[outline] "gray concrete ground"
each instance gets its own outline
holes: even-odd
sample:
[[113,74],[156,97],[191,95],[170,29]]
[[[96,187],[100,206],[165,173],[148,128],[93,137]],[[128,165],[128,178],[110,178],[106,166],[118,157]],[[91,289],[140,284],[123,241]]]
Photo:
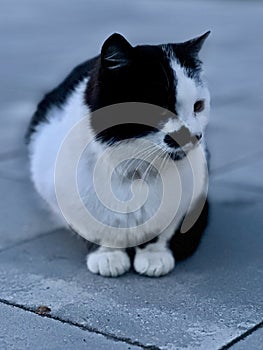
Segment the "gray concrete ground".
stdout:
[[[226,349],[241,350],[246,349],[259,350],[263,348],[262,248],[263,242],[263,184],[262,180],[263,164],[263,116],[262,67],[263,1],[164,1],[78,0],[70,2],[59,0],[2,0],[0,7],[1,103],[0,172],[0,349],[168,349],[207,350]],[[23,138],[24,131],[37,102],[42,95],[62,79],[74,65],[96,54],[106,36],[115,31],[122,32],[135,44],[180,41],[203,32],[210,28],[213,32],[202,54],[213,97],[211,121],[208,133],[209,146],[212,154],[210,197],[212,207],[210,223],[199,250],[192,258],[179,264],[170,275],[159,279],[150,279],[130,273],[117,279],[107,279],[90,274],[84,265],[85,244],[70,233],[60,230],[29,181],[28,166]],[[47,305],[52,311],[47,315],[39,315],[35,313],[39,305]]]

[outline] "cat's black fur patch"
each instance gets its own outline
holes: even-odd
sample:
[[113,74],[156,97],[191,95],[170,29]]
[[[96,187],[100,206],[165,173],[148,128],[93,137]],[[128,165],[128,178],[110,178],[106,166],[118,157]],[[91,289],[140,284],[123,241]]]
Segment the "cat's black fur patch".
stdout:
[[169,243],[169,246],[173,253],[176,261],[180,261],[189,257],[195,252],[199,244],[205,229],[208,221],[209,211],[209,205],[206,199],[204,206],[200,215],[197,220],[191,228],[185,233],[181,233],[179,229],[176,231]]
[[[121,36],[115,34],[108,39],[102,50],[100,61],[97,67],[93,72],[86,91],[86,101],[92,111],[110,105],[127,102],[140,102],[160,106],[175,114],[175,78],[170,63],[161,46],[150,46],[150,45],[131,47]],[[145,121],[142,114],[142,119],[139,124],[131,123],[129,119],[118,120],[116,124],[124,123],[121,126],[117,125],[110,128],[102,127],[106,121],[96,116],[91,119],[91,124],[96,133],[99,140],[103,142],[113,142],[131,138],[140,137],[152,132],[158,131],[158,123],[156,123],[156,129]],[[160,114],[159,122],[163,119]]]

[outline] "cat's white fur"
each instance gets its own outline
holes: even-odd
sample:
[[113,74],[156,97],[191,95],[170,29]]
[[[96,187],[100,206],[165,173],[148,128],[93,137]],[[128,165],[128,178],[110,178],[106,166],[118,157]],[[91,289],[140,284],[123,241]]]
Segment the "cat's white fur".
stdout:
[[[143,205],[143,211],[135,214],[130,212],[129,206],[127,206],[128,219],[132,228],[123,229],[123,235],[114,236],[116,219],[120,221],[125,220],[123,216],[116,214],[112,215],[110,211],[100,204],[92,183],[87,181],[87,175],[89,171],[91,162],[95,162],[104,150],[100,144],[93,144],[92,154],[85,154],[79,169],[78,179],[80,191],[83,190],[83,200],[94,206],[98,218],[102,218],[108,225],[103,232],[99,232],[100,237],[105,238],[111,236],[113,245],[108,244],[109,247],[101,247],[87,257],[87,268],[92,272],[107,276],[117,276],[127,271],[130,267],[130,262],[126,250],[111,247],[128,247],[138,242],[142,243],[159,233],[160,227],[164,227],[167,220],[164,213],[162,222],[154,227],[150,224],[143,226],[143,230],[135,227],[144,222],[145,211],[151,217],[152,211],[156,206],[154,195],[151,202]],[[79,138],[86,138],[87,142],[93,139],[94,135],[89,124],[89,108],[83,104],[83,94],[88,79],[84,79],[72,93],[62,109],[55,107],[48,112],[47,118],[50,122],[39,124],[36,131],[32,136],[30,147],[31,176],[37,190],[40,194],[49,204],[55,213],[61,218],[64,225],[68,225],[61,214],[57,201],[54,183],[54,176],[56,160],[59,149],[66,135],[76,123],[86,118],[86,127],[79,136]],[[151,276],[158,276],[168,273],[174,267],[174,259],[171,253],[166,247],[166,242],[173,234],[190,206],[206,191],[207,181],[207,172],[204,154],[204,143],[200,144],[188,152],[188,160],[184,159],[177,162],[178,178],[187,179],[189,170],[186,165],[190,157],[196,182],[195,191],[193,198],[189,195],[181,198],[179,211],[168,227],[162,232],[157,243],[148,245],[145,249],[136,248],[134,267],[137,272]],[[193,133],[204,132],[209,112],[209,94],[206,87],[189,78],[184,70],[175,59],[171,56],[171,67],[176,70],[177,92],[177,102],[178,120],[169,119],[162,129],[167,132],[177,131],[183,124]],[[78,232],[84,237],[96,242],[98,233],[95,225],[91,222],[85,228],[87,232]],[[120,173],[117,182],[116,190],[121,192],[124,201],[130,199],[125,197],[125,193],[129,193],[129,184],[123,183],[123,174]],[[173,172],[169,171],[169,164],[163,175],[163,180],[175,187],[179,186]],[[197,118],[193,112],[193,106],[197,99],[202,99],[206,101],[204,110]],[[148,189],[154,192],[156,184],[152,175],[147,178]],[[163,147],[167,147],[157,132],[153,141]],[[66,189],[68,185],[62,177],[59,184]],[[119,149],[120,159],[125,149],[122,145]],[[71,209],[78,211],[79,207],[74,208],[74,202]],[[132,140],[128,146],[133,147]],[[141,187],[136,190],[140,192]]]
[[[208,90],[206,86],[198,84],[195,80],[188,77],[185,71],[185,68],[182,67],[174,57],[171,61],[171,66],[176,73],[177,85],[176,108],[179,117],[185,124],[193,134],[204,133],[208,120],[210,109],[210,95]],[[196,117],[193,112],[193,104],[198,100],[205,100],[205,109],[199,114]]]

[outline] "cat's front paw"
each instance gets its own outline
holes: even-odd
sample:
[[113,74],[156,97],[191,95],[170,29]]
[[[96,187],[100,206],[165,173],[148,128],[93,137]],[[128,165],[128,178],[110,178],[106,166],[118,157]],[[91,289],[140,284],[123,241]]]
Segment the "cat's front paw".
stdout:
[[140,274],[146,275],[152,277],[157,277],[165,275],[171,271],[174,267],[175,263],[174,258],[172,254],[169,250],[164,250],[162,251],[140,251],[136,253],[134,261],[134,267],[136,271]]
[[116,277],[125,273],[130,269],[130,259],[128,255],[125,251],[119,250],[100,250],[100,249],[92,253],[87,256],[87,264],[88,270],[95,274],[99,274],[103,276],[110,277]]

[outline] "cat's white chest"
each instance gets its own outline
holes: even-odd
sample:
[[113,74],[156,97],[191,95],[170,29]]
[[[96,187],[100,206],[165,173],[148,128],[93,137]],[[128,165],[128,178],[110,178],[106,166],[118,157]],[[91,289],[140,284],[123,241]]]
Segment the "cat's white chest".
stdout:
[[200,195],[205,194],[207,183],[206,165],[203,150],[200,146],[188,153],[187,158],[178,162],[170,161],[165,169],[160,169],[159,173],[155,171],[144,178],[125,177],[118,173],[114,175],[108,167],[102,162],[101,168],[94,171],[93,164],[83,161],[83,165],[79,167],[78,182],[82,204],[77,205],[73,202],[71,207],[64,207],[67,212],[77,211],[78,215],[71,217],[72,221],[70,225],[86,239],[97,242],[99,240],[105,245],[123,247],[141,244],[172,227],[175,230],[188,210],[193,206]]

